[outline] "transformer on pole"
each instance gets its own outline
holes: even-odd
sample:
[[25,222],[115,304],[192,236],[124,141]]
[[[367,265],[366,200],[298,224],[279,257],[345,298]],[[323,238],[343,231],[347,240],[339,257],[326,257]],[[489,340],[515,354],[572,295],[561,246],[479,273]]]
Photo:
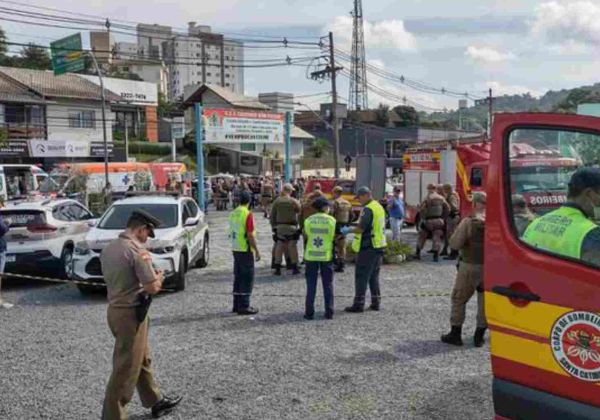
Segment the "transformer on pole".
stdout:
[[353,17],[353,34],[352,43],[351,66],[351,70],[349,90],[349,103],[348,105],[351,110],[363,110],[368,109],[368,98],[367,77],[365,55],[364,30],[363,23],[362,0],[354,0],[354,10],[350,13]]

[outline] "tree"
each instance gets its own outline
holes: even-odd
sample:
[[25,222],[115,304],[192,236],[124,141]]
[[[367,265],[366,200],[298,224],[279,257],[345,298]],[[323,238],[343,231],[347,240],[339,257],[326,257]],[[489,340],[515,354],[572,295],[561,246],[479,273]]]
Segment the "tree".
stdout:
[[163,92],[159,92],[158,97],[158,116],[161,117],[169,117],[177,108],[176,104],[167,101],[166,97]]
[[30,42],[29,45],[22,48],[15,60],[14,66],[25,68],[43,70],[48,70],[52,69],[52,64],[50,56],[46,49]]
[[384,104],[380,103],[378,107],[375,111],[376,120],[375,123],[378,126],[383,127],[387,127],[389,123],[390,119],[389,110],[389,106]]
[[397,125],[400,127],[409,127],[418,126],[420,120],[419,115],[413,106],[408,106],[400,105],[393,108],[393,112],[394,112],[400,117],[400,121]]
[[600,93],[596,91],[591,90],[582,88],[576,88],[571,91],[564,100],[563,100],[556,105],[553,110],[556,112],[571,113],[576,113],[578,104],[587,103],[596,103],[600,102]]
[[5,57],[6,59],[6,54],[8,50],[8,47],[6,43],[7,41],[6,35],[3,29],[1,27],[0,30],[0,60],[4,61]]
[[329,150],[330,146],[329,142],[325,139],[319,138],[317,138],[313,140],[312,145],[312,150],[314,158],[318,158],[316,159],[322,158],[325,153]]

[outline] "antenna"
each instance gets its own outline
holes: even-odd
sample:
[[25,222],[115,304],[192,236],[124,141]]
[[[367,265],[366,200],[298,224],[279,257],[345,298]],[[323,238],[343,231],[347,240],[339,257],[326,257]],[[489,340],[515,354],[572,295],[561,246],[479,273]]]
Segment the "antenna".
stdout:
[[362,0],[354,0],[354,10],[350,13],[353,17],[353,32],[351,62],[351,69],[349,93],[349,106],[351,110],[363,110],[368,109],[368,101],[367,78],[365,55],[364,33],[362,3]]

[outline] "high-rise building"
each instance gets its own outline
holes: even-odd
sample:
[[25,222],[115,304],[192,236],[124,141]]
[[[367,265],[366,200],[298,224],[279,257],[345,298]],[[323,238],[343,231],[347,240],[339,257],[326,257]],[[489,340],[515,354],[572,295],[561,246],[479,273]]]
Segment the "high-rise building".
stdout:
[[138,59],[138,44],[129,42],[117,42],[114,47],[113,59],[118,60],[134,60]]
[[161,59],[164,55],[163,48],[163,44],[173,36],[173,29],[169,26],[164,26],[156,24],[138,24],[137,27],[138,52],[141,57],[153,59]]

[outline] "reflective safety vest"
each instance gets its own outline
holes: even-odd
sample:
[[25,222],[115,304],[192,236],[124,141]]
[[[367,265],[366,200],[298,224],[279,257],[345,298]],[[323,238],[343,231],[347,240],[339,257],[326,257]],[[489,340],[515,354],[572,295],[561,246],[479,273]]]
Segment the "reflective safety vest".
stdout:
[[246,224],[248,216],[250,212],[247,205],[240,205],[231,212],[229,216],[229,238],[231,241],[232,251],[237,252],[248,252],[250,248],[246,235]]
[[304,231],[307,237],[306,251],[304,257],[305,261],[331,261],[333,257],[333,248],[334,244],[336,220],[330,215],[323,213],[316,213],[307,218],[304,222]]
[[[366,207],[370,209],[373,215],[373,223],[371,229],[371,237],[372,247],[375,249],[385,248],[387,245],[385,233],[385,211],[381,205],[373,199]],[[352,244],[352,249],[356,254],[360,251],[362,236],[362,234],[355,234]]]
[[565,206],[560,208],[532,221],[525,231],[522,239],[528,244],[540,249],[560,255],[576,259],[581,259],[581,247],[586,236],[589,232],[598,227],[595,223],[588,219],[579,209]]

